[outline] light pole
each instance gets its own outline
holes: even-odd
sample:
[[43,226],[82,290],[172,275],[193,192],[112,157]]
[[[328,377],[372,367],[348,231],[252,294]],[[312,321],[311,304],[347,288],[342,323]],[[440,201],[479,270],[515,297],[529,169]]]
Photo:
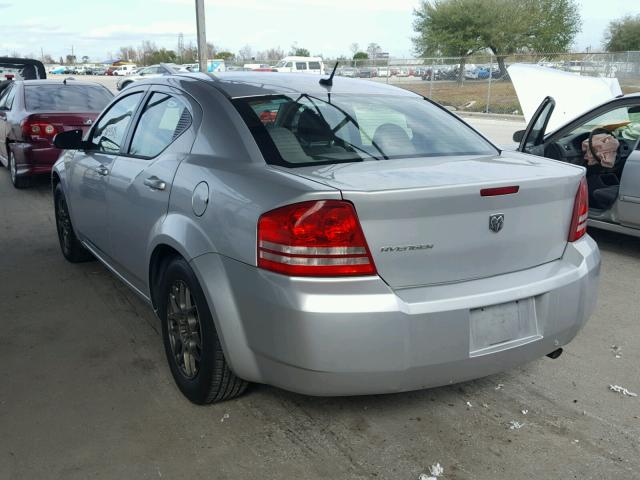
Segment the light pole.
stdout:
[[199,71],[205,73],[208,71],[206,34],[205,25],[205,15],[204,0],[195,0],[196,8],[197,39],[197,43],[199,64]]

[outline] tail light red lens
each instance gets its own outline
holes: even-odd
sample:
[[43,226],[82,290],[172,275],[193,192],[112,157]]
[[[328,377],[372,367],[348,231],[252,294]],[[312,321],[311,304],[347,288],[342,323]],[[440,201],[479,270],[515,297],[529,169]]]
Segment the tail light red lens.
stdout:
[[43,122],[35,121],[25,121],[22,125],[22,129],[24,134],[29,137],[37,137],[52,138],[58,133],[62,130],[51,124]]
[[353,205],[349,202],[336,200],[324,200],[298,203],[279,208],[262,215],[258,222],[258,267],[286,275],[297,276],[340,276],[373,275],[377,272]]
[[586,178],[582,177],[575,199],[568,241],[571,242],[578,240],[586,234],[588,215],[588,188]]

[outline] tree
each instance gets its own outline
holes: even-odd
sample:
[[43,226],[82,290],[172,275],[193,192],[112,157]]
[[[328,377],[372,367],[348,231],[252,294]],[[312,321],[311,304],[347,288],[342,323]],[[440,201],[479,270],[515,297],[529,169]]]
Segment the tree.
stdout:
[[296,56],[307,57],[311,56],[309,50],[305,48],[297,48],[293,51],[292,55]]
[[64,61],[62,55],[59,59],[59,63],[60,65],[64,65]]
[[167,49],[163,47],[151,53],[147,56],[147,60],[148,64],[169,63],[175,63],[177,60],[177,55],[175,51]]
[[[138,61],[138,52],[131,46],[124,46],[119,48],[117,55],[118,55],[119,59],[134,62]],[[154,45],[152,50],[155,50],[155,45]]]
[[460,67],[458,75],[458,83],[462,83],[464,79],[465,67],[467,57],[483,47],[477,34],[485,20],[478,14],[483,8],[483,0],[433,0],[435,1],[422,0],[418,9],[414,10],[414,30],[419,34],[413,39],[416,52],[421,56],[451,56],[460,58]]
[[238,52],[237,56],[238,60],[246,62],[247,61],[251,61],[254,57],[253,51],[251,47],[248,45],[243,46]]
[[216,52],[213,43],[209,42],[206,43],[207,51],[207,57],[208,59],[212,59],[216,58]]
[[356,53],[360,52],[360,48],[359,44],[354,42],[350,46],[350,50],[352,53],[353,58],[355,58]]
[[618,51],[635,51],[640,50],[640,15],[634,16],[628,15],[610,23],[605,33],[604,42],[604,46],[606,50],[611,52]]
[[89,57],[85,55],[83,56],[82,57],[82,63],[84,63],[84,64],[88,63],[89,59]]
[[50,54],[44,54],[42,61],[46,64],[53,64],[56,62]]
[[484,0],[482,9],[478,14],[481,18],[479,25],[481,25],[478,35],[483,46],[487,48],[496,56],[502,77],[506,77],[505,57],[518,52],[531,51],[545,53],[558,53],[567,51],[580,29],[581,23],[578,6],[574,0]]
[[355,60],[365,60],[369,58],[368,52],[358,51],[354,53],[353,58]]
[[505,60],[506,56],[520,52],[534,51],[548,53],[559,53],[567,50],[580,30],[581,21],[576,0],[423,0],[419,9],[414,12],[415,16],[414,27],[418,35],[414,40],[416,51],[424,55],[448,55],[461,57],[459,83],[463,80],[465,59],[474,52],[487,48],[496,56],[502,76],[506,75]]
[[186,63],[188,64],[193,63],[197,63],[198,61],[197,49],[193,42],[189,42],[182,50],[182,63]]
[[74,55],[68,54],[70,55],[66,55],[66,63],[70,65],[72,65],[76,63],[76,56]]
[[235,56],[232,52],[222,50],[224,51],[221,51],[217,52],[217,58],[227,61],[232,60],[236,57]]
[[378,55],[382,52],[382,48],[376,43],[370,43],[367,47],[368,58],[376,59]]

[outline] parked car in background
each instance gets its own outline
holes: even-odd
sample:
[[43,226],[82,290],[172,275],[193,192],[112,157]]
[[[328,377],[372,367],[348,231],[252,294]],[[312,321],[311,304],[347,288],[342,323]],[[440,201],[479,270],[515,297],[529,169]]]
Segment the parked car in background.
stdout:
[[374,67],[363,67],[358,70],[358,75],[356,75],[360,78],[370,78],[377,77],[377,69]]
[[336,75],[347,77],[356,77],[358,73],[358,69],[351,67],[339,67],[336,72]]
[[155,308],[160,319],[165,352],[174,379],[185,396],[197,404],[239,396],[250,380],[312,395],[353,395],[405,391],[458,382],[499,372],[547,355],[556,358],[586,322],[595,308],[600,260],[597,244],[585,233],[584,168],[513,152],[502,152],[449,111],[412,92],[377,82],[335,77],[330,88],[311,75],[231,71],[213,76],[187,74],[143,80],[124,90],[103,112],[86,136],[74,131],[57,134],[56,145],[67,150],[56,164],[52,176],[56,222],[62,253],[72,263],[96,257]]
[[113,76],[126,76],[131,75],[137,70],[137,66],[134,64],[125,64],[113,68],[112,73]]
[[279,61],[275,66],[274,69],[279,72],[298,73],[305,73],[324,74],[325,68],[322,57],[312,57],[288,56]]
[[28,186],[32,175],[50,173],[52,167],[61,151],[53,146],[53,139],[57,133],[77,129],[86,131],[98,114],[113,99],[113,94],[105,87],[99,84],[69,80],[27,80],[14,82],[0,94],[0,162],[9,169],[11,181],[16,188],[22,188]]
[[135,82],[142,79],[170,75],[183,72],[190,72],[186,67],[180,65],[169,63],[162,63],[141,68],[136,71],[136,73],[118,80],[116,86],[117,90],[121,90]]

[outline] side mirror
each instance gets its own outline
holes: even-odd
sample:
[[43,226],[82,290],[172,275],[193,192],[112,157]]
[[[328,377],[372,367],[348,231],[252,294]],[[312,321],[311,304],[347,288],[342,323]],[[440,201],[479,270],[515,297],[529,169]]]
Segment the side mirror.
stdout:
[[525,132],[525,130],[519,130],[515,132],[514,133],[512,138],[514,142],[519,143],[521,142],[524,136]]
[[75,150],[80,149],[83,145],[83,132],[80,128],[75,130],[71,130],[59,133],[54,137],[53,142],[55,147],[60,149],[69,150]]

